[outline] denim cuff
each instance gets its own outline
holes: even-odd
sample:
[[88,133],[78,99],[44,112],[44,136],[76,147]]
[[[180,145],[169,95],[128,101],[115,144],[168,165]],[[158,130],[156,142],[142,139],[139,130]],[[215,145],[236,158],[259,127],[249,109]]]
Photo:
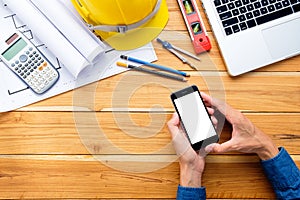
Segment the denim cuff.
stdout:
[[297,195],[300,199],[300,172],[298,168],[286,150],[282,147],[281,148],[280,146],[278,155],[271,159],[262,161],[261,162],[263,168],[267,177],[271,183],[273,187],[278,198],[282,195],[285,196],[283,193],[293,194],[292,196]]
[[177,196],[177,200],[205,200],[206,198],[206,191],[205,187],[194,188],[190,187],[183,187],[179,185],[178,184]]

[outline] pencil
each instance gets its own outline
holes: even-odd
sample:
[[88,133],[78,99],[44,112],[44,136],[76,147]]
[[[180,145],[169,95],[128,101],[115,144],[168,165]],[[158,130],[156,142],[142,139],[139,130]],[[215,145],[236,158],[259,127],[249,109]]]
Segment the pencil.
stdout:
[[185,82],[188,80],[183,77],[173,75],[160,72],[159,71],[151,70],[145,68],[139,67],[132,65],[121,62],[117,62],[117,64],[118,66],[130,68],[134,70],[143,72],[159,76],[167,78],[176,80]]
[[177,70],[167,67],[160,65],[155,64],[145,61],[135,58],[123,55],[121,55],[120,58],[130,61],[145,65],[151,67],[161,70],[176,74],[181,75],[187,77],[191,76],[190,75],[184,72]]

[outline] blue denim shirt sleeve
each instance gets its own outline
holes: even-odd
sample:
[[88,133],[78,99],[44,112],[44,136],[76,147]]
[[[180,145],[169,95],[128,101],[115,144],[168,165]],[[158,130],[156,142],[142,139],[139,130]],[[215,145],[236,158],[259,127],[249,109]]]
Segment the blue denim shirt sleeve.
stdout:
[[205,200],[206,198],[206,192],[205,187],[194,188],[188,187],[183,187],[179,185],[178,184],[177,196],[177,200]]
[[[300,172],[298,168],[286,150],[281,146],[279,154],[275,157],[269,160],[261,161],[262,166],[268,179],[271,183],[278,199],[282,199],[286,200],[291,199],[300,199]],[[206,192],[205,187],[193,188],[183,187],[179,185],[177,192],[177,200],[197,200],[206,199]]]
[[268,179],[272,185],[278,199],[285,199],[283,200],[292,199],[300,199],[300,172],[298,168],[286,150],[281,146],[279,154],[275,157],[269,160],[261,161],[262,166]]

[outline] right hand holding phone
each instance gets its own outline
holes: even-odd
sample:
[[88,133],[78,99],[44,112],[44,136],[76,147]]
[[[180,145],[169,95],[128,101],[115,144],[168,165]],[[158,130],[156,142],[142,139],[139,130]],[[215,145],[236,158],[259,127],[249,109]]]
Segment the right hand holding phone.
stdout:
[[215,143],[207,146],[204,151],[209,152],[222,153],[232,151],[238,151],[244,153],[256,153],[261,160],[266,160],[274,157],[279,153],[278,149],[273,142],[269,136],[268,136],[260,130],[247,118],[239,111],[233,108],[224,102],[217,99],[214,99],[202,92],[201,95],[207,107],[213,107],[218,110],[224,115],[226,119],[232,126],[232,137],[230,140],[220,144]]

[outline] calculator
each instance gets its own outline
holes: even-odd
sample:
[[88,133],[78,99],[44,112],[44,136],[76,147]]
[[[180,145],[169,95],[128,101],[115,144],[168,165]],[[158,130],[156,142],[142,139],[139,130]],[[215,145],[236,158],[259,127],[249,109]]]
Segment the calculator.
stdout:
[[17,31],[3,41],[1,41],[0,48],[0,57],[1,59],[11,71],[15,73],[31,90],[38,94],[43,94],[48,90],[56,83],[59,78],[59,73],[54,67],[40,51],[19,31]]

